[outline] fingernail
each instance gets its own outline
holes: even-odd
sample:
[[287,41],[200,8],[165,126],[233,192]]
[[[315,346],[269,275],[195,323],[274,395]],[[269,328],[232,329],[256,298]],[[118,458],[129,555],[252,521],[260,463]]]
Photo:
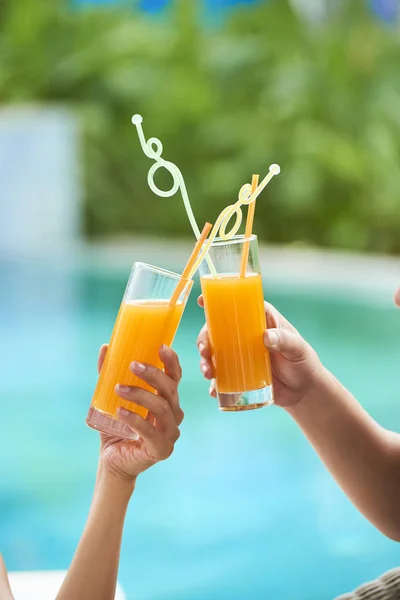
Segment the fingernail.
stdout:
[[214,389],[214,385],[212,383],[209,387],[209,394],[211,395],[213,393]]
[[203,352],[205,348],[205,344],[204,343],[200,343],[198,347],[200,354],[202,354],[202,352]]
[[125,394],[130,392],[130,388],[129,386],[117,384],[115,389],[116,389],[117,392]]
[[142,373],[144,372],[146,368],[144,364],[143,364],[139,362],[135,361],[131,363],[131,370],[136,373]]
[[278,344],[279,340],[279,336],[277,332],[272,330],[266,332],[268,341],[271,346],[274,346]]
[[206,374],[208,370],[208,366],[206,365],[202,365],[201,368],[201,370],[204,376]]
[[118,413],[123,416],[127,416],[129,415],[129,411],[126,409],[121,407],[121,408],[118,409]]

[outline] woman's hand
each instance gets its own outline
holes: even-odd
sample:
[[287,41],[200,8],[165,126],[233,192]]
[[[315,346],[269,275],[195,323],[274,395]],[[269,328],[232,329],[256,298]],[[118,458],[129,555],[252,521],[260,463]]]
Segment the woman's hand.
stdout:
[[[283,407],[294,406],[306,395],[312,391],[323,375],[325,371],[316,353],[297,331],[272,305],[265,303],[266,316],[268,329],[264,332],[264,344],[271,354],[271,363],[273,379],[274,401],[276,405]],[[201,356],[200,367],[204,377],[209,380],[213,380],[214,374],[212,360],[212,352],[206,325],[204,325],[197,339],[197,345]],[[214,380],[210,386],[210,394],[214,397],[216,396]],[[204,307],[202,295],[198,300],[199,306]]]
[[[178,386],[181,379],[182,373],[178,358],[175,352],[167,346],[162,346],[159,355],[164,365],[165,372],[150,365],[135,362],[131,364],[131,371],[157,391],[158,395],[137,387],[117,386],[116,391],[123,400],[139,405],[149,410],[146,420],[135,413],[122,408],[118,409],[118,418],[132,428],[140,437],[138,441],[130,441],[105,434],[101,434],[101,445],[100,460],[101,466],[123,480],[134,481],[139,474],[158,462],[167,458],[172,454],[174,446],[180,435],[179,426],[183,419],[184,414],[179,405]],[[98,363],[98,368],[100,372],[107,351],[108,345],[101,347]]]
[[[133,372],[157,391],[159,395],[134,387],[117,386],[117,393],[126,401],[134,403],[149,410],[148,417],[144,419],[135,413],[120,409],[118,417],[135,431],[140,437],[138,441],[129,441],[101,433],[101,450],[95,490],[87,523],[68,573],[57,596],[57,600],[108,600],[115,597],[122,534],[127,507],[134,489],[137,475],[156,463],[169,457],[179,436],[179,426],[184,416],[180,408],[177,389],[181,376],[181,370],[177,356],[170,348],[163,346],[159,354],[165,368],[164,372],[152,366],[139,363],[132,363],[131,368]],[[97,366],[100,372],[107,350],[107,346],[102,346]]]

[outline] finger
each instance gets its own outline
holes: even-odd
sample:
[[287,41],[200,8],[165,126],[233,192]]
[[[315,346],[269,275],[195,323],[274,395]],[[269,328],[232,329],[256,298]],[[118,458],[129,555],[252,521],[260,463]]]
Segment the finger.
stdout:
[[213,378],[213,369],[211,361],[207,359],[202,358],[200,361],[200,369],[205,379],[210,380]]
[[170,405],[165,398],[156,395],[142,388],[132,386],[116,385],[116,393],[122,398],[127,401],[143,407],[150,411],[157,421],[157,428],[161,431],[166,434],[169,439],[173,439],[177,428],[177,424]]
[[211,397],[216,398],[217,396],[216,388],[215,384],[215,380],[212,380],[212,381],[209,388],[209,393]]
[[276,309],[271,305],[269,303],[265,302],[265,310],[267,326],[269,329],[278,328],[279,326],[279,320]]
[[269,351],[282,354],[288,361],[299,362],[305,360],[307,356],[308,349],[308,345],[302,337],[297,333],[283,329],[269,329],[264,332],[264,344]]
[[211,348],[206,323],[201,330],[198,336],[197,341],[197,345],[200,355],[204,358],[211,358]]
[[297,333],[297,331],[291,323],[271,304],[265,301],[265,310],[267,323],[267,327],[273,329],[275,328],[284,329]]
[[99,353],[97,366],[98,370],[99,374],[100,373],[102,366],[104,362],[105,358],[108,348],[108,344],[103,344],[100,349]]
[[164,345],[160,348],[159,355],[164,365],[165,372],[168,376],[177,383],[179,383],[182,377],[182,370],[178,356],[171,348],[166,345]]
[[[180,424],[183,419],[183,412],[179,404],[179,399],[177,387],[177,382],[173,379],[165,372],[153,366],[135,361],[130,366],[131,371],[157,391],[159,395],[169,403],[176,422]],[[175,376],[180,378],[180,365],[174,352],[172,356],[168,353],[171,360],[169,366],[173,369],[175,369]],[[171,366],[173,362],[175,366]]]
[[197,302],[200,307],[204,308],[204,300],[202,295],[200,295],[197,300]]
[[155,461],[159,460],[163,460],[169,457],[172,453],[174,446],[174,442],[179,438],[179,429],[176,427],[176,440],[168,439],[152,424],[138,415],[129,411],[124,408],[118,408],[118,418],[127,425],[145,442],[147,452],[150,458]]

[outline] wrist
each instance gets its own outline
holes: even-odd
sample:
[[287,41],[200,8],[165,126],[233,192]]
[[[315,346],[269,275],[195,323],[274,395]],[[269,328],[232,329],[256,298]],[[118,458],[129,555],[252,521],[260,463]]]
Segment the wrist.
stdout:
[[101,489],[119,496],[128,498],[129,499],[133,493],[136,485],[136,477],[129,477],[120,473],[112,468],[107,464],[100,460],[97,473],[96,484],[96,490]]
[[320,363],[318,370],[312,376],[313,382],[295,404],[285,407],[285,409],[294,419],[299,414],[313,410],[315,402],[322,403],[333,391],[338,383],[335,377]]

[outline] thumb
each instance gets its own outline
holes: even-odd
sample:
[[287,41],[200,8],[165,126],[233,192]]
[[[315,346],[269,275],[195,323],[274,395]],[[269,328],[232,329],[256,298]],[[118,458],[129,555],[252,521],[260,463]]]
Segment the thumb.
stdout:
[[281,353],[288,361],[298,362],[303,360],[306,358],[308,345],[302,337],[298,333],[282,329],[269,329],[264,332],[264,344],[269,351],[273,353]]

